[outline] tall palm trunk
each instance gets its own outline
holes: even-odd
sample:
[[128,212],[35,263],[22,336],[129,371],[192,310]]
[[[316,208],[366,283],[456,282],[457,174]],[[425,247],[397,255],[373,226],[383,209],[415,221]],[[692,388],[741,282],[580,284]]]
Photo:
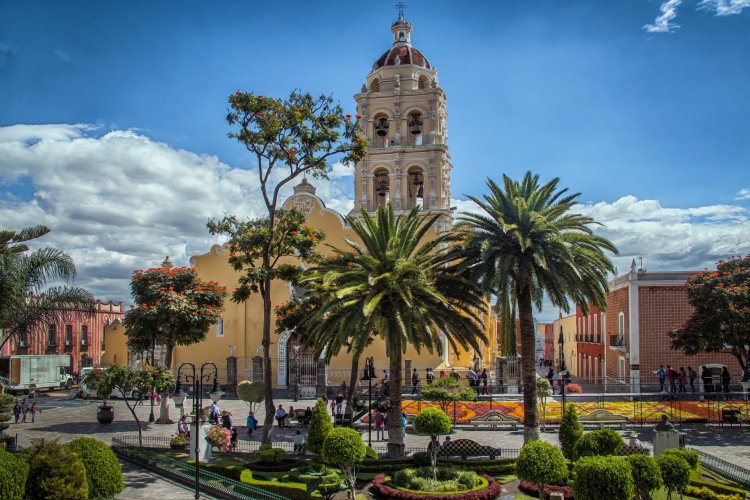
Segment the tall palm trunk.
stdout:
[[[263,306],[263,332],[262,336],[263,356],[263,370],[265,413],[262,437],[262,443],[267,444],[271,444],[271,435],[275,411],[272,386],[272,375],[270,351],[271,313],[271,280],[269,276],[264,282],[264,287],[262,288]],[[268,269],[271,265],[267,262],[264,262],[264,268]]]
[[388,435],[389,435],[388,452],[388,457],[401,457],[405,455],[404,436],[404,429],[401,422],[402,408],[401,402],[402,394],[402,360],[401,337],[395,334],[392,341],[392,354],[390,358],[390,376],[391,380],[390,384],[389,397],[391,405],[389,416]]
[[518,304],[520,323],[521,345],[521,361],[523,385],[524,417],[524,443],[539,439],[536,378],[535,341],[535,336],[532,312],[532,303],[530,289],[527,285],[521,287],[518,297]]
[[[343,395],[346,397],[346,404],[345,415],[349,415],[352,418],[354,414],[353,401],[356,390],[356,386],[357,382],[359,366],[359,355],[354,355],[352,361],[352,365],[350,377],[350,383],[348,389],[347,394]],[[352,425],[355,422],[351,421]]]

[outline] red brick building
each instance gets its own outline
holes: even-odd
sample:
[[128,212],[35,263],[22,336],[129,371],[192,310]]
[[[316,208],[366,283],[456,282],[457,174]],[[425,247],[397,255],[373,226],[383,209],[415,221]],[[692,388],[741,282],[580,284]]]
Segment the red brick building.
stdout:
[[607,315],[589,303],[587,315],[580,307],[576,308],[576,317],[577,375],[588,383],[599,384],[603,382],[605,362],[605,353],[604,344],[605,340],[604,327]]
[[659,386],[655,373],[661,365],[670,365],[675,368],[690,366],[700,374],[700,366],[706,364],[726,365],[732,375],[733,382],[739,380],[740,370],[736,359],[729,352],[700,354],[692,357],[671,349],[671,340],[667,334],[675,324],[684,323],[694,311],[687,301],[686,280],[695,272],[649,272],[636,268],[634,260],[629,273],[618,277],[609,283],[610,291],[607,297],[608,306],[604,322],[606,333],[604,355],[608,385],[619,385],[625,390],[651,389]]
[[103,335],[105,326],[115,321],[124,319],[125,307],[123,302],[116,304],[112,302],[104,303],[97,301],[95,307],[95,312],[89,316],[79,316],[70,311],[62,311],[60,318],[56,323],[47,325],[34,332],[6,343],[3,349],[3,355],[58,354],[70,354],[72,359],[72,373],[78,373],[83,366],[99,366],[102,353]]

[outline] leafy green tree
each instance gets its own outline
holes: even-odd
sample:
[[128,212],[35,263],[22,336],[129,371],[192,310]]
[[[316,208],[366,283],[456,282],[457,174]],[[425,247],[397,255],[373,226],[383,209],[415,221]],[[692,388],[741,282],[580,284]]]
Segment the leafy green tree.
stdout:
[[662,480],[667,490],[667,498],[672,499],[671,495],[672,491],[680,492],[689,484],[691,467],[689,463],[682,457],[675,455],[662,455],[655,458],[661,473]]
[[239,399],[246,403],[249,407],[250,411],[256,412],[260,403],[262,403],[264,399],[264,387],[262,381],[256,381],[252,382],[245,380],[237,384],[236,392]]
[[361,437],[357,431],[351,428],[340,427],[332,430],[328,435],[323,444],[322,457],[325,463],[338,465],[345,477],[350,491],[350,498],[356,499],[356,465],[362,462],[366,453],[366,447]]
[[139,418],[135,410],[136,401],[131,402],[125,395],[133,391],[144,394],[153,389],[160,393],[165,391],[175,383],[175,379],[166,367],[152,367],[145,365],[137,369],[121,365],[114,365],[104,369],[96,369],[88,372],[81,382],[96,391],[99,396],[105,400],[115,389],[120,393],[137,425],[139,438],[139,446],[142,446],[142,430]]
[[439,404],[442,411],[447,413],[451,403],[462,401],[473,401],[477,396],[476,391],[470,387],[464,385],[458,380],[453,377],[443,377],[436,379],[431,383],[424,386],[421,390],[422,399],[429,401],[433,401]]
[[672,347],[683,351],[688,355],[694,355],[704,352],[716,353],[730,349],[744,372],[750,370],[750,255],[741,258],[735,257],[717,262],[717,271],[704,271],[691,276],[687,283],[687,292],[688,300],[694,312],[684,325],[679,326],[668,333],[672,341]]
[[625,499],[632,499],[635,489],[630,462],[623,457],[597,457],[585,457],[577,462],[575,468],[575,479],[574,488],[576,500]]
[[655,459],[649,455],[637,453],[629,455],[625,458],[630,462],[637,500],[651,500],[654,491],[660,487],[662,483],[660,470]]
[[89,496],[90,499],[106,499],[113,498],[124,489],[122,470],[118,459],[110,447],[102,441],[87,437],[80,437],[66,444],[66,448],[76,453],[82,461],[86,472]]
[[470,197],[483,213],[463,213],[455,233],[462,244],[456,258],[460,259],[457,265],[488,292],[498,295],[511,292],[516,299],[520,324],[522,368],[524,395],[524,441],[528,442],[539,438],[536,387],[535,331],[532,314],[534,305],[540,310],[544,296],[556,307],[568,312],[570,299],[586,312],[590,303],[603,310],[606,306],[607,277],[615,268],[603,251],[617,252],[615,246],[606,239],[594,234],[591,227],[595,222],[592,218],[572,212],[578,196],[558,188],[559,178],[541,185],[538,176],[527,172],[521,181],[515,181],[504,175],[502,188],[491,180],[486,181],[491,192],[482,199]]
[[25,485],[29,467],[23,459],[17,455],[6,451],[4,446],[0,446],[0,497],[4,500],[22,500],[26,498],[25,493]]
[[25,487],[27,498],[43,500],[88,500],[89,496],[88,485],[85,468],[78,454],[70,450],[55,440],[45,440],[41,439],[35,441],[30,448],[24,450],[24,457],[29,465],[29,469]]
[[539,441],[531,441],[523,445],[516,462],[516,474],[518,478],[537,484],[540,499],[544,499],[544,485],[549,484],[557,484],[565,480],[568,475],[568,468],[565,459],[559,449],[550,443]]
[[56,248],[41,248],[28,253],[27,242],[41,237],[49,233],[50,229],[44,226],[35,226],[16,231],[4,230],[0,231],[0,333],[0,349],[12,338],[36,333],[44,325],[57,322],[61,317],[62,311],[84,317],[94,311],[94,303],[92,295],[84,289],[70,286],[61,286],[47,287],[51,283],[58,282],[71,283],[77,274],[72,258]]
[[550,383],[546,378],[541,377],[537,377],[536,381],[537,391],[536,395],[539,400],[541,404],[542,410],[542,428],[544,429],[546,422],[546,410],[547,398],[553,396]]
[[304,260],[311,255],[314,245],[320,238],[315,231],[303,226],[304,218],[298,210],[284,211],[277,208],[281,191],[289,182],[305,173],[317,178],[326,178],[331,168],[330,162],[339,161],[345,164],[355,163],[366,155],[367,144],[359,126],[359,120],[344,114],[343,109],[328,96],[314,97],[310,94],[293,91],[286,100],[239,92],[229,96],[230,110],[226,119],[232,128],[229,137],[235,139],[249,151],[257,169],[261,193],[267,212],[265,217],[245,222],[230,216],[220,221],[209,221],[208,226],[210,233],[229,235],[230,263],[235,270],[244,273],[232,297],[235,302],[245,302],[251,294],[260,294],[263,302],[263,329],[262,336],[266,415],[263,430],[263,442],[269,442],[274,410],[271,367],[272,283],[274,279],[289,280],[293,270],[290,265],[281,265],[281,258],[292,255]]
[[616,455],[625,443],[621,435],[612,429],[600,429],[586,433],[578,439],[573,447],[573,457],[577,459],[588,456],[601,456]]
[[459,276],[448,267],[449,253],[440,239],[424,242],[437,217],[422,217],[416,207],[408,215],[396,217],[392,206],[378,208],[375,218],[363,210],[359,217],[348,217],[352,230],[362,243],[347,242],[348,249],[332,248],[334,255],[316,266],[312,279],[324,281],[328,287],[337,290],[334,296],[321,305],[308,320],[313,337],[324,331],[342,331],[346,326],[359,333],[372,332],[384,340],[390,363],[390,375],[389,454],[394,456],[404,455],[404,431],[401,425],[402,358],[407,345],[441,352],[444,338],[454,350],[473,348],[478,351],[482,341],[486,341],[477,312],[484,306],[481,290],[472,282]]
[[447,434],[451,429],[451,421],[449,416],[442,410],[434,408],[428,408],[418,413],[414,423],[416,432],[429,435],[431,440],[429,448],[433,479],[437,481],[437,458],[440,446],[437,440],[437,436],[441,434]]
[[[174,268],[167,259],[162,267],[145,270],[137,270],[132,274],[130,287],[134,302],[134,307],[125,317],[124,324],[126,331],[128,348],[134,351],[152,351],[155,345],[165,345],[165,366],[171,368],[173,350],[176,345],[189,345],[204,341],[210,326],[219,322],[223,309],[223,304],[226,293],[225,288],[214,282],[208,282],[200,279],[193,268],[182,267]],[[169,417],[167,386],[161,396],[162,400],[160,415],[157,423],[173,423]]]
[[307,447],[311,452],[321,454],[324,442],[329,433],[334,429],[328,414],[325,401],[320,397],[316,403],[308,429],[307,438]]
[[561,450],[566,458],[570,460],[574,459],[574,447],[576,443],[583,435],[583,427],[579,421],[577,410],[574,404],[568,404],[559,429],[559,438]]

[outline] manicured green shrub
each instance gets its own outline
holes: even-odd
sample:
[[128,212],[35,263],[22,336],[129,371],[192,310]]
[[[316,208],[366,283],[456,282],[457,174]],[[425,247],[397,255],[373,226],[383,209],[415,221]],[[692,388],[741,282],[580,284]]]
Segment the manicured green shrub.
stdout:
[[38,440],[28,449],[24,451],[24,455],[29,465],[29,471],[26,482],[26,497],[41,500],[55,500],[59,499],[74,500],[88,500],[88,485],[85,468],[79,456],[64,446],[55,441]]
[[430,461],[433,471],[433,479],[436,479],[437,456],[440,446],[437,440],[437,435],[446,434],[451,431],[451,422],[450,418],[443,410],[435,408],[428,408],[419,412],[414,420],[414,426],[417,433],[430,435],[431,439],[429,449]]
[[711,481],[705,481],[698,479],[691,479],[689,485],[698,488],[706,488],[718,494],[729,495],[740,495],[743,499],[746,495],[745,490],[731,486]]
[[587,456],[599,456],[616,455],[619,450],[624,444],[622,436],[612,429],[600,429],[584,434],[575,444],[573,448],[573,455],[575,459]]
[[706,487],[700,487],[688,486],[684,489],[684,493],[701,500],[744,500],[746,494],[720,494]]
[[77,454],[83,462],[86,474],[90,499],[111,498],[123,490],[124,486],[121,468],[117,457],[108,445],[96,439],[85,437],[75,439],[64,446]]
[[516,464],[516,474],[520,479],[532,482],[538,486],[540,492],[543,492],[545,484],[557,484],[565,480],[568,475],[568,470],[565,459],[559,449],[552,444],[540,441],[532,441],[524,445],[519,454]]
[[681,492],[688,484],[690,480],[690,464],[683,458],[674,454],[670,455],[665,454],[655,458],[660,469],[663,482],[668,491],[668,497],[671,497],[671,491]]
[[[500,496],[502,489],[500,483],[490,476],[482,476],[482,486],[476,489],[457,493],[443,492],[432,497],[444,500],[494,500]],[[418,491],[413,491],[391,487],[388,483],[388,479],[383,473],[373,478],[372,483],[371,492],[378,498],[385,498],[401,500],[423,500],[426,496]]]
[[366,453],[366,448],[359,433],[355,430],[351,428],[335,428],[328,435],[323,444],[322,457],[325,463],[338,465],[345,476],[351,493],[351,498],[356,498],[355,484],[356,482],[356,465],[362,462]]
[[[309,500],[311,495],[306,492],[306,485],[299,483],[284,483],[276,481],[256,479],[252,477],[252,472],[248,469],[243,469],[240,475],[241,482],[282,496],[294,500]],[[314,494],[312,498],[320,498],[320,494]]]
[[560,446],[564,456],[571,461],[574,458],[573,451],[575,444],[583,435],[583,428],[579,421],[578,417],[577,410],[574,404],[568,404],[559,429],[559,436]]
[[376,451],[372,448],[368,446],[367,448],[366,446],[366,453],[365,458],[375,460],[379,459],[379,455],[377,451]]
[[7,452],[2,448],[0,448],[0,498],[4,500],[22,500],[25,496],[25,485],[29,467],[21,458]]
[[[6,432],[4,431],[10,427],[10,422],[13,417],[13,403],[14,399],[11,395],[1,392],[0,393],[0,433]],[[0,447],[3,444],[0,440]],[[2,387],[0,387],[0,391],[1,391],[2,391]]]
[[392,483],[399,487],[411,490],[429,492],[456,492],[472,490],[486,484],[478,474],[472,471],[468,471],[442,467],[438,469],[434,476],[432,468],[423,467],[415,469],[411,468],[403,469],[395,472],[392,478]]
[[264,464],[278,464],[285,458],[286,454],[285,450],[280,448],[273,448],[267,444],[263,444],[253,455],[257,462]]
[[664,455],[677,456],[683,458],[690,466],[691,470],[698,470],[700,463],[700,458],[697,452],[690,450],[682,448],[678,449],[669,449],[664,452]]
[[653,491],[659,488],[662,483],[660,470],[654,458],[644,454],[633,454],[625,457],[631,465],[632,475],[636,491],[637,498],[643,500],[647,500],[651,498]]
[[308,429],[307,438],[307,449],[314,453],[321,454],[324,442],[329,433],[333,430],[331,419],[327,412],[326,404],[323,400],[319,398],[316,403]]
[[632,499],[635,488],[630,464],[624,457],[611,457],[595,456],[591,457],[584,457],[575,464],[575,479],[574,490],[576,500],[625,499]]

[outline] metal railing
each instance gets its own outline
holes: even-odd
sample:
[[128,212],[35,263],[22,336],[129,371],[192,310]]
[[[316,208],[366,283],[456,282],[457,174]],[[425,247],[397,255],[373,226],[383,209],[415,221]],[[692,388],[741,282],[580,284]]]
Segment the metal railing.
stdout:
[[741,485],[745,488],[750,488],[750,470],[744,468],[715,456],[693,448],[688,448],[698,453],[701,463],[703,467]]
[[[127,459],[154,469],[159,473],[175,479],[185,484],[193,485],[195,481],[195,469],[191,464],[159,455],[139,453],[138,449],[129,444],[122,437],[112,438],[112,447],[115,452]],[[205,489],[213,494],[220,493],[223,498],[231,498],[253,500],[286,500],[283,496],[277,495],[216,473],[200,468],[199,473],[200,483]]]

